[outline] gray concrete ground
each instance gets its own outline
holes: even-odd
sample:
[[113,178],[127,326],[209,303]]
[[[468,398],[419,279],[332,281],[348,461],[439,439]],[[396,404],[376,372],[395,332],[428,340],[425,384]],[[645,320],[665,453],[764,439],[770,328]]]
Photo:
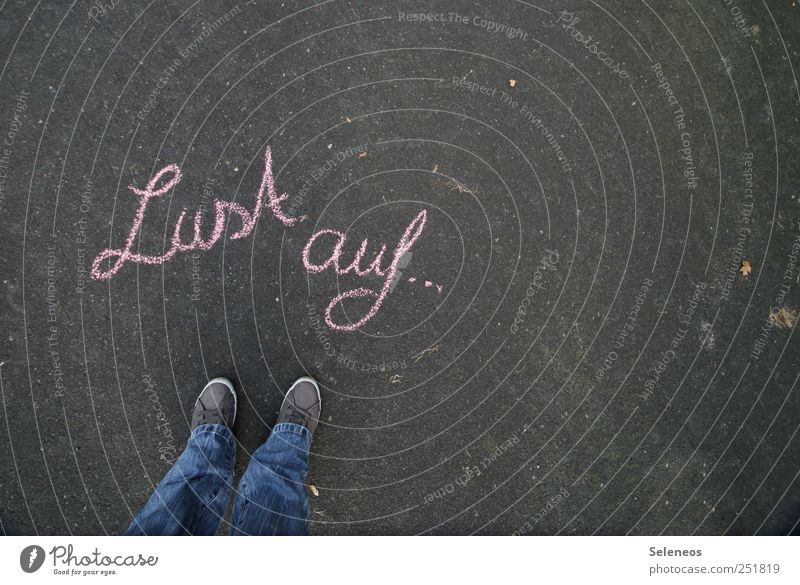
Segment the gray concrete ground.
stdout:
[[[0,526],[5,534],[100,534],[121,532],[186,443],[190,407],[208,377],[228,375],[239,388],[239,474],[271,428],[286,387],[299,375],[314,375],[323,385],[324,411],[311,456],[312,534],[785,534],[799,531],[798,345],[794,324],[800,304],[798,9],[792,2],[446,2],[84,1],[73,2],[4,2],[0,7],[0,226],[3,300]],[[148,203],[126,263],[120,260],[140,202],[127,185],[144,190],[154,173],[172,162],[182,169],[180,185]],[[242,205],[220,219],[219,241],[190,251],[191,224],[181,232],[186,249],[174,249],[171,234],[181,211],[200,218],[203,239],[214,231],[216,200]],[[365,268],[384,243],[383,274],[336,274],[332,265],[318,271],[340,236],[323,228],[346,234],[339,261],[343,273],[366,237]],[[277,202],[252,218],[268,144],[272,151]],[[91,264],[107,248],[119,269],[108,281],[90,278]],[[424,210],[425,225],[409,250],[396,254],[404,230]]]

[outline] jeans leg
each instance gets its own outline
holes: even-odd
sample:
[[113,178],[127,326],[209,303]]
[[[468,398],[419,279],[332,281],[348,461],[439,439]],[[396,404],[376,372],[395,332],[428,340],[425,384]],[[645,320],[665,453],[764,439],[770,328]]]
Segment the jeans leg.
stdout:
[[303,426],[291,423],[280,423],[275,426],[267,441],[256,450],[238,486],[234,504],[231,525],[231,535],[308,535],[309,502],[304,483],[309,463],[309,450],[313,434]]
[[175,462],[140,513],[134,518],[125,535],[211,535],[215,534],[224,515],[231,491],[236,451],[236,445],[232,432],[226,426],[218,424],[206,424],[197,427],[191,434],[186,448]]

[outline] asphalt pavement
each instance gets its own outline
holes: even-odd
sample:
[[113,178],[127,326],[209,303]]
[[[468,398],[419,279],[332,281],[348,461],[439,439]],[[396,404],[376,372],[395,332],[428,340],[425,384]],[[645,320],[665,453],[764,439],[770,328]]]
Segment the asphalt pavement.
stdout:
[[237,476],[269,433],[286,390],[298,376],[313,375],[322,385],[324,412],[311,449],[311,534],[798,534],[800,520],[799,343],[793,333],[800,304],[800,54],[800,8],[792,2],[412,2],[120,1],[0,3],[0,228],[1,320],[0,527],[5,534],[110,534],[122,532],[187,443],[192,403],[208,378],[226,375],[239,391]]

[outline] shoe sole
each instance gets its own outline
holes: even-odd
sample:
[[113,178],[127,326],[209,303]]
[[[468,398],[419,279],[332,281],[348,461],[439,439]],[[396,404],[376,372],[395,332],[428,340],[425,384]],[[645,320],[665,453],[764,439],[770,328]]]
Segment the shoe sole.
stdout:
[[196,400],[195,407],[199,401],[200,397],[205,390],[209,386],[214,383],[220,383],[226,386],[231,392],[233,396],[234,400],[234,413],[233,420],[230,427],[232,427],[235,422],[238,411],[238,405],[237,394],[235,390],[231,381],[226,378],[222,377],[218,377],[211,380],[206,384]]
[[305,377],[298,378],[292,385],[285,395],[280,407],[279,411],[283,409],[284,404],[285,404],[288,397],[291,392],[298,383],[305,381],[310,382],[315,388],[317,395],[320,407],[320,412],[322,407],[321,394],[319,388],[318,382],[313,378],[309,376],[303,376]]

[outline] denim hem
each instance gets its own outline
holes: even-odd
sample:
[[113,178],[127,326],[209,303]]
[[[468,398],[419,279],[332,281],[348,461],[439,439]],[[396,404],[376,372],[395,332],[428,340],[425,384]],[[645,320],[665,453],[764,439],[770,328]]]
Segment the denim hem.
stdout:
[[214,434],[225,440],[229,448],[235,448],[236,444],[232,431],[226,425],[209,423],[200,425],[193,430],[190,436],[190,440],[204,434]]
[[301,425],[293,423],[278,423],[273,427],[272,432],[273,434],[277,433],[286,434],[297,434],[302,436],[310,441],[312,439],[313,435],[309,429]]

